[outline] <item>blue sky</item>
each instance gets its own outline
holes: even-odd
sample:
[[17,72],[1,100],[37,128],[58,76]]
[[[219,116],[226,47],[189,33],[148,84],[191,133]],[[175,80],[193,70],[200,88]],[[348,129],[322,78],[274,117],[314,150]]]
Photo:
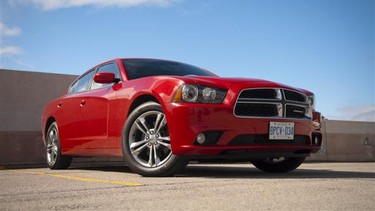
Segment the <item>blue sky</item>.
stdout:
[[0,51],[0,68],[70,74],[80,74],[100,62],[117,57],[141,57],[160,58],[185,62],[208,69],[224,77],[243,77],[260,78],[279,82],[313,91],[317,98],[317,108],[329,119],[375,121],[375,79],[374,56],[375,40],[374,34],[375,20],[375,0],[103,0],[0,0],[0,30],[1,34]]

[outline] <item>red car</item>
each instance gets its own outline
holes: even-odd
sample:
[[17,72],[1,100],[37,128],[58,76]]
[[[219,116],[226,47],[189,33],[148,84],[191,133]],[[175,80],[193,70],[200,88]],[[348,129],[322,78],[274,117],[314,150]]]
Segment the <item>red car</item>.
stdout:
[[171,175],[188,164],[193,159],[251,161],[257,168],[267,172],[287,172],[296,169],[310,153],[315,153],[320,149],[322,138],[320,130],[320,114],[314,110],[314,95],[308,91],[264,80],[239,78],[222,78],[206,70],[190,65],[172,61],[152,59],[113,59],[92,68],[76,79],[63,96],[48,103],[43,111],[42,122],[43,140],[46,146],[47,162],[51,169],[61,169],[68,168],[73,156],[112,156],[123,157],[129,167],[135,172],[145,176],[162,176]]

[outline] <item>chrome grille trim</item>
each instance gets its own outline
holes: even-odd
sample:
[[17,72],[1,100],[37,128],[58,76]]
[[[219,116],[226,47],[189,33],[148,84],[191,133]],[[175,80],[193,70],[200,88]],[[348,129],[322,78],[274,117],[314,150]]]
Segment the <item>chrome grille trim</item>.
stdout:
[[[300,119],[311,119],[308,114],[311,109],[308,101],[308,97],[304,93],[288,89],[274,88],[250,88],[250,89],[242,89],[237,98],[233,112],[234,116],[241,118],[277,118]],[[261,94],[269,94],[263,98],[262,98]],[[265,111],[272,111],[268,116]],[[276,106],[273,111],[272,106]],[[273,89],[274,95],[272,92]]]

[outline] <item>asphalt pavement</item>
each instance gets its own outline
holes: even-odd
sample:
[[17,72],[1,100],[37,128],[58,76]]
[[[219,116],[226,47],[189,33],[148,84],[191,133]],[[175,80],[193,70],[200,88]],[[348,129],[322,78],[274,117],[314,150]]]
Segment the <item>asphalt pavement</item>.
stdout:
[[143,177],[131,172],[126,166],[84,165],[74,167],[67,170],[50,170],[46,168],[13,168],[0,167],[0,210],[100,210],[245,210],[375,210],[375,162],[365,163],[305,163],[298,169],[290,173],[282,174],[272,174],[261,172],[250,164],[190,164],[184,172],[173,177],[153,178]]

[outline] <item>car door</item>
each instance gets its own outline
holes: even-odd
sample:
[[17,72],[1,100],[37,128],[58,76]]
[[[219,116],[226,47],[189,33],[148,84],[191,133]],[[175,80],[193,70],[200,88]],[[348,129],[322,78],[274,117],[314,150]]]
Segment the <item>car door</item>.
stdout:
[[58,112],[56,115],[59,128],[60,137],[61,141],[61,146],[64,152],[65,151],[76,148],[83,144],[81,135],[80,130],[80,125],[81,119],[80,115],[82,96],[87,90],[89,83],[95,72],[92,70],[82,76],[74,83],[70,87],[66,95],[62,98],[60,100],[58,104]]
[[[112,144],[108,135],[108,131],[110,102],[116,100],[116,91],[117,90],[113,89],[114,83],[110,84],[102,84],[94,82],[91,78],[89,89],[85,94],[81,96],[80,117],[80,124],[79,122],[81,136],[84,143],[82,147],[86,149],[95,149],[112,148]],[[98,67],[97,69],[97,73],[104,72],[111,72],[115,74],[115,77],[120,79],[120,75],[119,70],[116,63],[110,62]]]

